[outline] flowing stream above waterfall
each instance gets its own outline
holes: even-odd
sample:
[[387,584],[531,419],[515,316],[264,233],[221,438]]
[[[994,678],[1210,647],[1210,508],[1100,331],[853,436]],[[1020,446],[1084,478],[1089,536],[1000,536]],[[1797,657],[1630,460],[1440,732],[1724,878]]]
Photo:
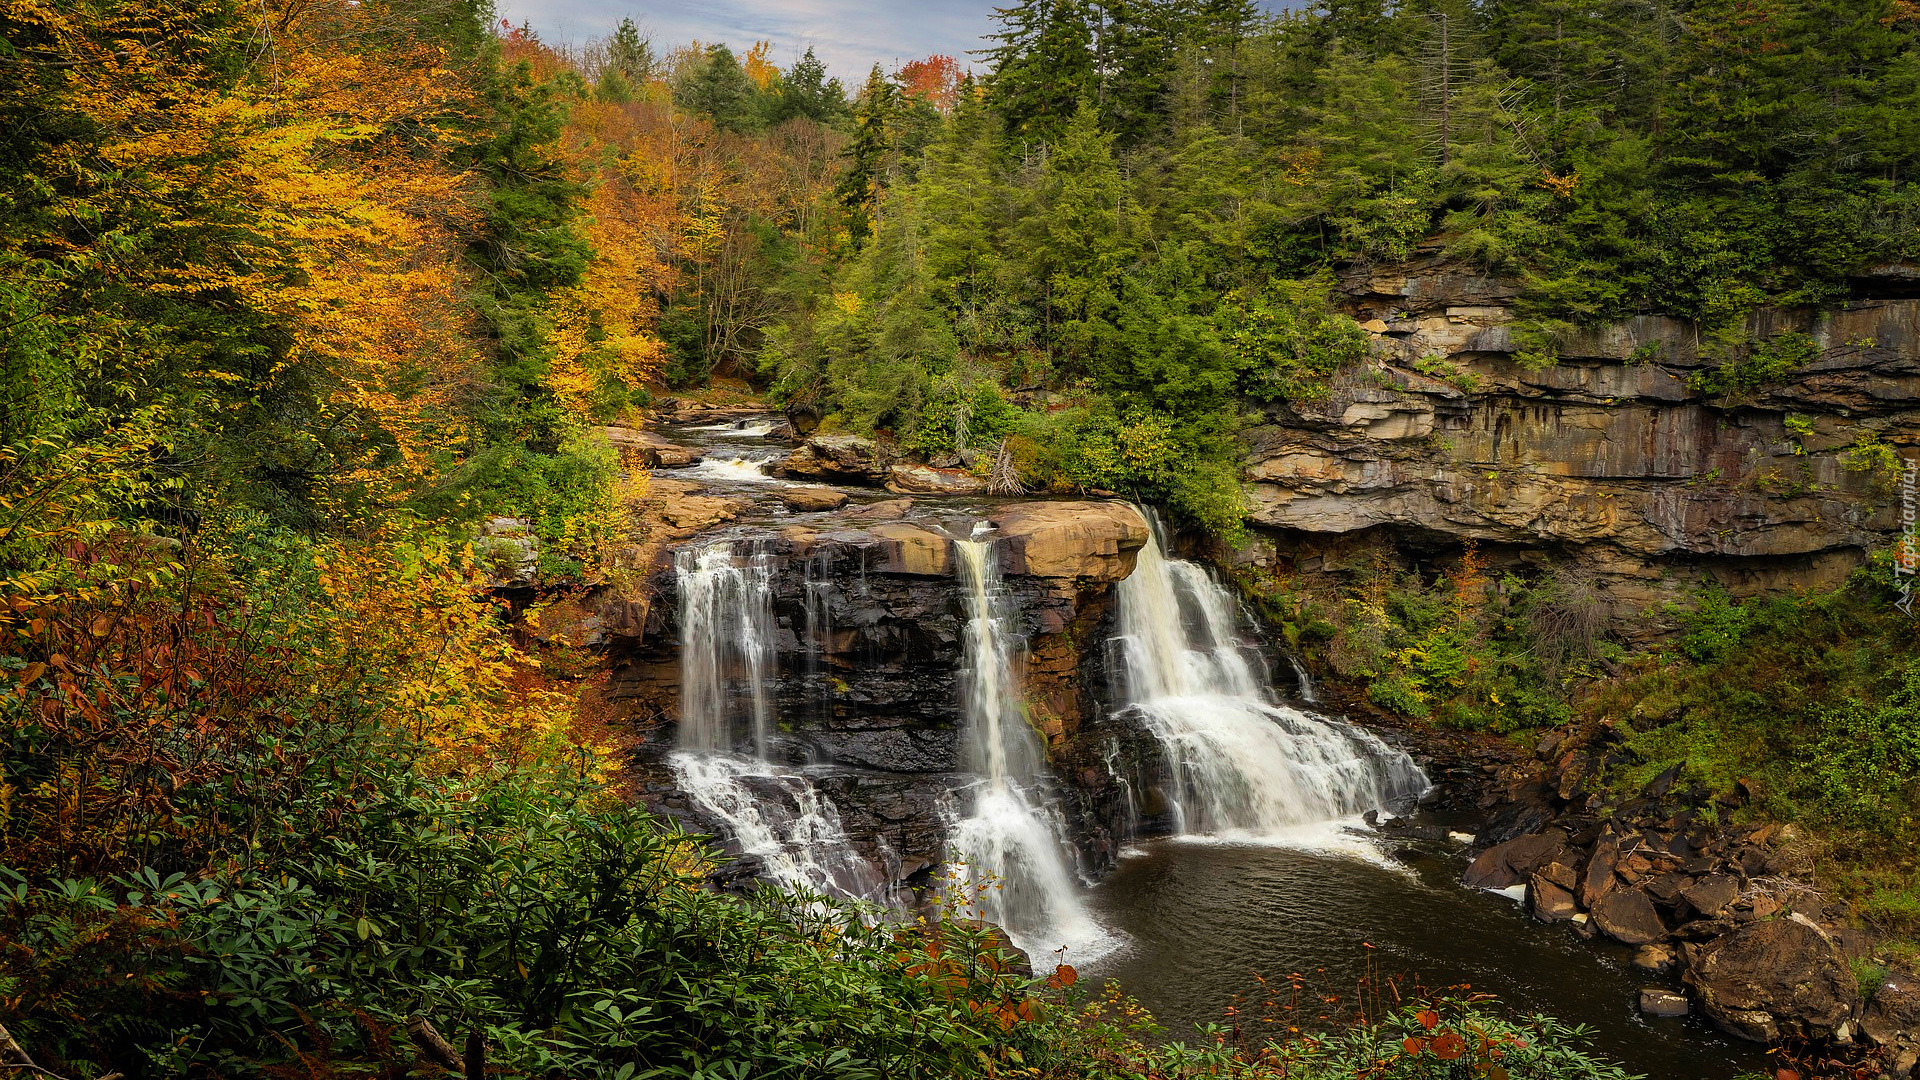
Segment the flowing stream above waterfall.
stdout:
[[1272,702],[1256,651],[1241,640],[1241,617],[1231,594],[1196,564],[1165,556],[1155,520],[1152,535],[1138,554],[1135,572],[1118,585],[1121,653],[1130,705],[1161,745],[1175,833],[1223,838],[1279,840],[1310,826],[1329,823],[1417,797],[1429,784],[1410,758],[1364,730]]

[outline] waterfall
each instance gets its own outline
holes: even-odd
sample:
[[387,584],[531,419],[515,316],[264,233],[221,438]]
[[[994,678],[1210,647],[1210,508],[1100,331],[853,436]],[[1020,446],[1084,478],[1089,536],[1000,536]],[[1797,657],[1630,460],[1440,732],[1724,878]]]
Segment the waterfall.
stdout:
[[830,569],[823,552],[821,556],[806,562],[803,584],[805,607],[805,638],[804,647],[806,684],[810,689],[810,715],[814,721],[826,721],[832,710],[827,680],[830,676],[822,660],[830,652],[833,629],[832,620],[832,605],[834,586],[829,573]]
[[[669,758],[680,788],[710,818],[722,825],[745,856],[757,862],[760,876],[780,886],[804,888],[832,898],[886,903],[888,896],[887,878],[853,849],[834,806],[801,771],[776,767],[766,760],[771,729],[771,691],[776,672],[772,563],[766,552],[756,548],[737,554],[733,543],[721,539],[698,549],[681,549],[675,556],[682,633],[680,749]],[[808,592],[809,635],[819,630],[812,591]],[[752,754],[734,752],[749,737]]]
[[966,908],[1004,929],[1014,944],[1039,961],[1060,948],[1085,949],[1102,941],[1102,933],[1083,907],[1068,860],[1064,821],[1040,800],[1046,779],[1043,748],[1025,718],[1014,666],[1016,650],[996,559],[989,543],[979,539],[954,542],[967,608],[964,699],[970,766],[981,775],[970,814],[954,826],[951,841],[959,862],[949,873],[963,884]]
[[765,757],[769,727],[768,681],[774,658],[771,565],[765,551],[752,550],[743,561],[734,552],[732,543],[722,540],[697,550],[683,549],[674,554],[682,633],[680,746],[690,750],[732,750],[739,740],[734,719],[744,712],[755,755]]
[[1162,749],[1170,776],[1167,791],[1177,832],[1245,839],[1272,839],[1303,825],[1349,817],[1425,790],[1428,781],[1408,756],[1361,729],[1272,702],[1239,634],[1240,614],[1231,594],[1196,564],[1165,557],[1156,525],[1130,576],[1118,585],[1121,657],[1130,702]]
[[1318,696],[1310,675],[1294,654],[1289,652],[1286,657],[1296,679],[1299,700],[1307,704],[1318,704]]
[[772,769],[764,763],[731,756],[680,751],[671,756],[682,789],[699,807],[728,825],[743,855],[758,862],[760,877],[786,888],[803,888],[834,899],[886,904],[890,890],[888,878],[853,849],[836,809],[804,775]]

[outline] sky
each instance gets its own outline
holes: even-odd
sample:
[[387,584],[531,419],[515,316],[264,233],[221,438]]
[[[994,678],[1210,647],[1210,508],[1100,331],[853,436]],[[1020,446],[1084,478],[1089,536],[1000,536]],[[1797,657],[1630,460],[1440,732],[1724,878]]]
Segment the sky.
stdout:
[[784,69],[811,45],[834,74],[849,84],[861,82],[876,61],[889,73],[905,62],[938,53],[954,56],[964,68],[984,66],[966,52],[986,46],[981,37],[996,30],[991,15],[996,2],[1005,5],[1009,0],[939,0],[935,2],[890,0],[495,0],[498,14],[516,25],[528,21],[544,40],[558,43],[608,35],[621,18],[630,15],[662,54],[687,41],[725,42],[741,53],[758,40],[772,40],[771,59]]

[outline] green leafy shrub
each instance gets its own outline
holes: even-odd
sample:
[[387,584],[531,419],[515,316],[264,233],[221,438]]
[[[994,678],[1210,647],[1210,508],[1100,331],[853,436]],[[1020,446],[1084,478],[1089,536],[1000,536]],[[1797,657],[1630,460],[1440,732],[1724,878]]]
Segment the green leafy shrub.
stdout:
[[1317,280],[1275,281],[1260,291],[1241,290],[1227,295],[1222,311],[1223,337],[1245,394],[1259,401],[1309,401],[1327,396],[1329,378],[1343,366],[1364,361],[1370,354],[1369,336],[1348,317],[1332,312],[1329,301],[1330,281]]
[[1709,394],[1743,396],[1763,387],[1781,382],[1819,357],[1819,345],[1810,336],[1794,331],[1786,331],[1759,343],[1721,337],[1710,337],[1702,353],[1715,363],[1689,376],[1688,382],[1691,389]]

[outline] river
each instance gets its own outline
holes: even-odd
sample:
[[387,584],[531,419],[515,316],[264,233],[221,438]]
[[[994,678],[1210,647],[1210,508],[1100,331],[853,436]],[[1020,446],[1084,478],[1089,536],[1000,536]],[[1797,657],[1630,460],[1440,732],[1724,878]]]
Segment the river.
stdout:
[[1496,995],[1516,1013],[1545,1013],[1592,1029],[1594,1050],[1656,1080],[1725,1080],[1767,1065],[1762,1048],[1722,1036],[1697,1019],[1653,1020],[1637,1013],[1637,989],[1665,983],[1630,966],[1627,947],[1580,939],[1568,926],[1539,924],[1509,898],[1459,885],[1464,860],[1455,853],[1409,848],[1396,858],[1321,854],[1283,847],[1169,838],[1135,846],[1088,898],[1095,917],[1120,940],[1117,949],[1083,967],[1085,976],[1114,980],[1156,1015],[1170,1039],[1190,1039],[1195,1024],[1220,1022],[1238,994],[1251,1006],[1242,1018],[1260,1013],[1258,974],[1281,988],[1290,974],[1301,973],[1315,986],[1350,1001],[1370,959],[1376,972],[1434,988],[1464,984]]

